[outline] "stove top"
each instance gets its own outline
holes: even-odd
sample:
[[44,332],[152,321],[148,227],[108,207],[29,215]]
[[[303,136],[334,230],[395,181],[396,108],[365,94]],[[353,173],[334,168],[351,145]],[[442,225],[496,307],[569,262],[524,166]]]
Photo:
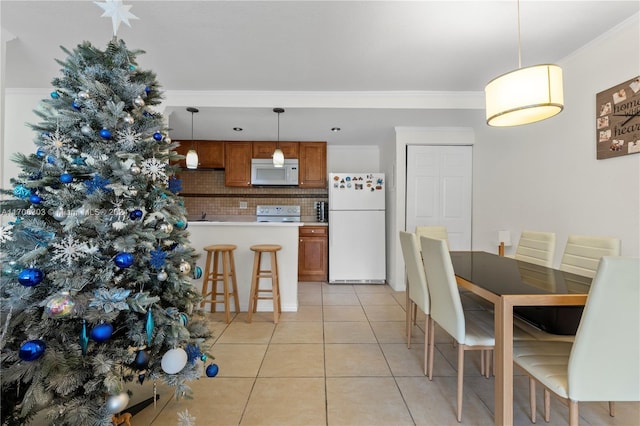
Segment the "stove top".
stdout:
[[300,213],[301,211],[300,206],[286,205],[260,205],[256,207],[257,222],[300,222]]

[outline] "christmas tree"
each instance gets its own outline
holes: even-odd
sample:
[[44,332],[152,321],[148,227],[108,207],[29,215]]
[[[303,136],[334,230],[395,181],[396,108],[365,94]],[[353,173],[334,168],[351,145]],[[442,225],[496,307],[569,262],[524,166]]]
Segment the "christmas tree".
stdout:
[[6,222],[0,229],[2,335],[0,340],[3,424],[23,424],[41,410],[46,410],[50,423],[76,425],[110,425],[113,415],[124,410],[130,398],[124,386],[135,390],[136,382],[160,379],[175,387],[176,397],[190,392],[186,382],[200,377],[207,355],[200,348],[209,331],[198,309],[200,296],[192,285],[191,276],[201,274],[188,239],[186,212],[178,193],[180,185],[170,161],[180,158],[175,152],[162,115],[152,109],[161,102],[161,92],[154,73],[139,68],[135,56],[145,52],[128,50],[125,42],[114,36],[103,52],[86,41],[72,51],[62,48],[68,57],[60,63],[62,76],[52,79],[54,89],[36,112],[42,122],[30,125],[35,133],[33,153],[14,155],[22,172],[11,180],[12,189],[3,190],[5,198],[0,205]]

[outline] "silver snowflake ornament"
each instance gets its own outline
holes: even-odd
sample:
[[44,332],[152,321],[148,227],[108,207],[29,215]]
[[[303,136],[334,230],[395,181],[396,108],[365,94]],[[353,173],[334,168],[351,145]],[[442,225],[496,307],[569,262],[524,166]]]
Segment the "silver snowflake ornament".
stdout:
[[89,249],[86,243],[75,241],[72,235],[67,235],[67,237],[58,243],[53,243],[52,245],[55,250],[55,254],[52,258],[53,262],[60,260],[66,263],[70,267],[76,262],[86,256]]
[[125,150],[129,151],[135,148],[138,142],[142,141],[142,135],[135,131],[130,128],[124,130],[120,130],[116,132],[116,140]]
[[0,228],[0,243],[4,243],[9,241],[13,241],[12,231],[13,227],[14,226],[10,224]]
[[72,140],[60,132],[57,128],[53,134],[48,133],[43,136],[44,141],[43,142],[44,147],[47,152],[56,156],[59,157],[63,154],[72,154],[78,151],[72,146],[70,146]]
[[142,174],[149,178],[153,181],[157,181],[166,182],[168,178],[166,171],[167,164],[154,158],[150,158],[143,161],[141,165],[141,170]]

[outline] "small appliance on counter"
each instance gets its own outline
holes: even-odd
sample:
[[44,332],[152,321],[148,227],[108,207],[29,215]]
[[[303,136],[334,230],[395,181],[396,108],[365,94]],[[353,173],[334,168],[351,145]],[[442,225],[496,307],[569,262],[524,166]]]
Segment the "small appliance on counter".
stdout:
[[292,205],[257,205],[256,210],[257,222],[300,222],[301,209],[299,205],[296,206]]
[[328,203],[326,202],[317,202],[315,203],[316,209],[316,218],[317,222],[327,222],[328,220]]

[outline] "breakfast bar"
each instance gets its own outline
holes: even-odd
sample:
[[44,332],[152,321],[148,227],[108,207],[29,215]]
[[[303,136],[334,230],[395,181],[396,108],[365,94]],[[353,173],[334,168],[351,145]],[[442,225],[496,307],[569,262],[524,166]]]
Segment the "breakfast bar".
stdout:
[[[297,292],[298,280],[298,241],[299,227],[304,224],[300,222],[257,222],[254,217],[240,218],[212,217],[205,221],[201,220],[189,221],[190,241],[193,248],[201,255],[195,264],[205,270],[205,262],[204,247],[213,244],[236,244],[237,248],[234,253],[240,308],[241,313],[247,311],[251,285],[251,277],[254,254],[248,247],[257,244],[277,244],[282,246],[282,250],[278,252],[278,261],[279,283],[281,295],[281,307],[283,312],[296,312],[298,308]],[[257,307],[257,311],[273,311],[273,306],[270,301],[260,300]],[[196,288],[201,292],[202,286],[202,278],[193,280]]]

